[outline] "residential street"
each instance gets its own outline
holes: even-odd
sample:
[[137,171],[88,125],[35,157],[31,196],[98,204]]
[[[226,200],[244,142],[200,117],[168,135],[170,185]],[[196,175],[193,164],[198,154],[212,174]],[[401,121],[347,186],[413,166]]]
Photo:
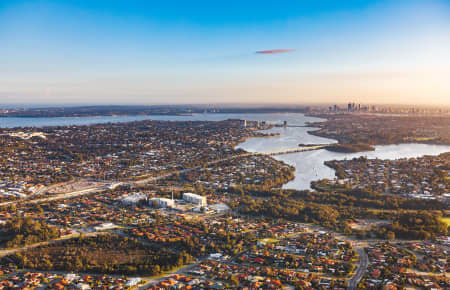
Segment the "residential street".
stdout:
[[349,280],[348,287],[349,290],[357,289],[357,286],[362,277],[367,269],[368,263],[368,258],[367,254],[362,247],[357,247],[356,249],[359,256],[360,256],[360,260],[355,273],[353,277]]

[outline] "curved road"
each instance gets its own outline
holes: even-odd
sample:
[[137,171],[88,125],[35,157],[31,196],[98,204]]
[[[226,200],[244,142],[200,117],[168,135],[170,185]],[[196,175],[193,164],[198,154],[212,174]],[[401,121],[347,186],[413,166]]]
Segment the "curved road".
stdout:
[[359,247],[357,248],[356,249],[358,254],[360,258],[360,261],[356,271],[353,277],[349,280],[348,285],[348,289],[352,290],[357,289],[357,286],[365,272],[366,272],[368,264],[368,257],[363,247]]

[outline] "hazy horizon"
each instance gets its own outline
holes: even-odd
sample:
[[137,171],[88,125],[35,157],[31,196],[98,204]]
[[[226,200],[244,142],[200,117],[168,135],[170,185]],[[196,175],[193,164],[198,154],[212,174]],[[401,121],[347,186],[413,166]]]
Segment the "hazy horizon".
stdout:
[[441,0],[383,1],[326,1],[277,3],[260,1],[229,1],[223,4],[204,1],[184,3],[152,3],[145,1],[78,1],[72,0],[50,1],[20,1],[4,0],[0,5],[0,105],[115,105],[228,104],[344,104],[349,101],[365,104],[392,105],[450,106],[450,13],[450,2]]
[[247,108],[251,109],[264,108],[287,109],[312,107],[319,108],[327,108],[330,106],[336,105],[345,110],[349,102],[364,105],[370,106],[374,105],[380,108],[406,108],[439,109],[450,110],[450,105],[417,104],[397,103],[399,104],[379,103],[360,103],[350,100],[347,102],[331,103],[327,102],[321,103],[312,103],[308,102],[302,103],[237,103],[203,103],[163,103],[147,104],[137,103],[133,104],[127,103],[76,103],[69,104],[59,103],[39,103],[35,104],[31,103],[23,104],[4,104],[0,103],[0,109],[20,109],[43,108],[56,108],[99,107],[176,107],[189,108],[187,107],[198,108],[218,109],[239,108]]

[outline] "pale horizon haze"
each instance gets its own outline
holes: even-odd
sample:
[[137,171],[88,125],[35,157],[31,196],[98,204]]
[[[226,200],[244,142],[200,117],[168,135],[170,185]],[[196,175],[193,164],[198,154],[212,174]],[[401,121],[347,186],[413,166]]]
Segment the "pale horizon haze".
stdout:
[[103,0],[81,1],[72,0],[40,1],[1,0],[0,5],[0,105],[15,104],[43,105],[60,104],[135,104],[150,105],[154,104],[279,103],[342,103],[350,101],[363,103],[450,106],[450,1],[441,0],[377,1],[110,1]]

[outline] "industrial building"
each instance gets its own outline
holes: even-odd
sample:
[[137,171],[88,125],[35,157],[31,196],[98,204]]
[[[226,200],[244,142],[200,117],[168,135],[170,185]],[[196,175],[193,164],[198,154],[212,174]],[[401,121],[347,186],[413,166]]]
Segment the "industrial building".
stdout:
[[135,195],[130,195],[122,197],[120,200],[123,203],[127,205],[135,205],[140,202],[139,201],[143,200],[147,198],[147,196],[143,194],[133,194]]
[[207,205],[207,201],[206,197],[201,196],[193,193],[183,193],[183,200],[185,200],[187,202],[201,206],[205,206]]
[[163,198],[150,198],[149,201],[149,205],[151,206],[155,206],[159,208],[175,207],[175,203],[173,199]]

